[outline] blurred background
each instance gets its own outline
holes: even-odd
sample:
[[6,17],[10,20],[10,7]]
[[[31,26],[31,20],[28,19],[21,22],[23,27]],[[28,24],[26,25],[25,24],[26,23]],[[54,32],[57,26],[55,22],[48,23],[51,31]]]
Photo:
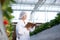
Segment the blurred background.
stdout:
[[[2,9],[2,13],[0,12],[0,14],[4,15],[1,18],[3,18],[4,25],[6,27],[6,31],[9,38],[9,40],[12,40],[12,36],[14,31],[14,27],[16,27],[17,22],[19,21],[19,16],[22,11],[25,11],[27,13],[27,20],[26,20],[27,22],[33,22],[33,23],[36,23],[36,27],[34,31],[30,33],[31,36],[33,36],[41,32],[42,31],[46,30],[47,29],[54,27],[57,25],[57,27],[58,27],[57,30],[58,30],[58,28],[60,28],[60,27],[58,27],[58,24],[60,24],[60,0],[0,0],[1,3],[1,6],[2,8],[1,9]],[[36,40],[37,38],[36,39],[32,39],[32,40]],[[43,40],[43,39],[39,39],[39,40]],[[47,38],[46,40],[48,40]],[[49,32],[48,32],[49,35]],[[34,37],[31,37],[34,38]],[[54,30],[54,28],[53,29]],[[51,39],[52,40],[52,38]],[[3,13],[3,14],[2,13]],[[60,29],[59,30],[60,30]],[[53,31],[54,32],[54,31]],[[59,32],[59,31],[58,31]],[[60,38],[60,37],[59,37]]]
[[54,19],[56,15],[60,10],[60,5],[59,7],[60,2],[59,4],[60,1],[58,0],[16,0],[17,3],[16,3],[11,6],[13,10],[12,16],[13,15],[16,17],[11,21],[13,22],[17,22],[19,17],[20,12],[22,11],[26,11],[28,16],[28,18],[26,18],[30,21],[37,23],[43,23],[48,22],[53,19]]

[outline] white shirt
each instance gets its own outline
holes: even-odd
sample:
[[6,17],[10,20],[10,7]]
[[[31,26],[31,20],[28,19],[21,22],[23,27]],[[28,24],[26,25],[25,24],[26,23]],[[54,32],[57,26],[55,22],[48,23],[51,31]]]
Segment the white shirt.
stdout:
[[29,31],[25,28],[21,28],[19,32],[18,31],[18,35],[17,39],[20,40],[30,40],[30,38]]
[[16,40],[30,40],[30,37],[29,32],[25,27],[26,23],[25,25],[24,22],[21,20],[19,20],[16,26],[16,36],[17,34]]
[[30,39],[29,32],[25,27],[26,23],[25,25],[24,23],[21,19],[16,26],[16,32],[17,38],[15,39],[20,40],[29,40]]

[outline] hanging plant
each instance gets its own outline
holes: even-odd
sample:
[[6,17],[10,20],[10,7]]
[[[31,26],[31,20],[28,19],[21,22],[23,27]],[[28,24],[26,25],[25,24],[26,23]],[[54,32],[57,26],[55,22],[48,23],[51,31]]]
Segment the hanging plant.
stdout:
[[3,21],[4,25],[8,25],[8,20],[5,20]]
[[42,24],[36,28],[33,32],[30,33],[31,36],[36,34],[40,32],[50,28],[55,26],[56,25],[60,24],[60,13],[57,13],[57,17],[56,15],[55,19],[54,19],[49,22],[45,22],[47,23]]
[[6,32],[10,40],[12,39],[9,37],[13,37],[11,36],[12,34],[13,28],[12,24],[11,19],[15,17],[10,14],[14,12],[13,11],[11,7],[12,2],[13,3],[17,3],[13,0],[0,0],[2,7],[3,17],[4,21],[3,19],[4,26],[6,27]]

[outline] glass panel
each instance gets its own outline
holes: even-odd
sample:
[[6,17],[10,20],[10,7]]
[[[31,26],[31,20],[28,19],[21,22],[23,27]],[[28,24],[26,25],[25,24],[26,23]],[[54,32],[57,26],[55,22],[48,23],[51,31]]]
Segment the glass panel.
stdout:
[[51,3],[49,4],[53,3],[54,0],[45,0],[47,1],[43,4],[48,4]]
[[44,23],[45,21],[45,13],[43,12],[35,12],[32,14],[33,18],[32,16],[32,21],[36,23]]
[[39,1],[37,0],[15,0],[16,2],[21,3],[37,3]]
[[[54,19],[57,13],[58,12],[34,12],[32,15],[32,16],[31,20],[30,19],[31,15],[31,11],[26,11],[27,15],[27,20],[25,21],[30,21],[32,20],[32,22],[37,23],[43,23],[48,22],[53,19]],[[15,11],[11,14],[16,18],[12,19],[12,22],[17,22],[19,20],[19,16],[21,12],[22,11]]]
[[47,18],[48,16],[47,21],[49,21],[55,18],[58,12],[47,12],[47,16],[48,14]]
[[12,9],[22,9],[33,10],[34,6],[35,5],[27,5],[15,4],[17,5],[12,5]]
[[21,11],[13,11],[12,15],[15,17],[14,20],[17,20],[19,17]]
[[60,4],[60,0],[56,0],[56,4]]
[[[14,18],[13,17],[12,22],[18,22],[19,20],[20,13],[23,11],[13,11],[12,15],[16,18]],[[25,11],[27,15],[27,20],[25,21],[28,21],[30,19],[30,15],[31,11]]]
[[60,11],[60,6],[41,6],[43,7],[38,7],[37,11],[38,10],[44,10],[47,11],[45,10],[54,11]]
[[33,14],[32,21],[36,23],[43,23],[48,22],[56,17],[57,12],[34,12]]
[[21,5],[20,8],[22,9],[33,10],[34,6],[35,5]]

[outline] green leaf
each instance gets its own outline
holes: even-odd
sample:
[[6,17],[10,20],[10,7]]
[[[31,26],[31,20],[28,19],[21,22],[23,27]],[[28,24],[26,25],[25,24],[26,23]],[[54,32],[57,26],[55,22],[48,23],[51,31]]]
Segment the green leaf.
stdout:
[[54,18],[56,19],[54,19],[49,22],[44,23],[37,27],[36,28],[33,32],[30,33],[30,37],[31,36],[36,34],[49,28],[51,28],[58,24],[60,24],[60,13],[58,13],[56,17]]
[[9,12],[8,14],[5,10],[3,14],[5,17],[6,15],[6,17],[9,21],[11,19],[9,15]]
[[16,1],[14,0],[9,0],[13,3],[16,3]]
[[11,1],[7,0],[3,3],[2,8],[2,10],[6,11],[6,10],[10,4],[10,2]]
[[8,7],[7,10],[9,13],[13,13],[13,11],[11,7]]

